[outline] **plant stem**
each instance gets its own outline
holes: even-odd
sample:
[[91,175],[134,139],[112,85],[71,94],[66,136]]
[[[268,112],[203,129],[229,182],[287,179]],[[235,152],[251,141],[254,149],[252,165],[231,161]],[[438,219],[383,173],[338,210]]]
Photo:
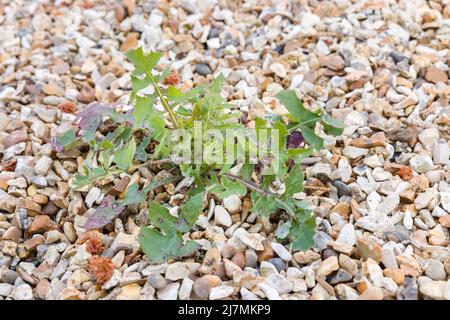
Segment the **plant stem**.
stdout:
[[176,115],[163,95],[163,94],[156,81],[150,72],[146,72],[152,82],[155,89],[158,95],[165,110],[168,112],[170,120],[176,129],[179,128],[178,120],[177,119]]
[[169,158],[164,158],[166,159],[152,160],[148,161],[141,164],[141,166],[152,165],[158,165],[168,163],[172,163],[173,161]]
[[306,121],[299,123],[294,126],[288,129],[290,130],[287,131],[291,132],[299,128],[303,125],[313,122],[316,122],[321,119],[319,118],[321,117],[317,118],[310,119]]

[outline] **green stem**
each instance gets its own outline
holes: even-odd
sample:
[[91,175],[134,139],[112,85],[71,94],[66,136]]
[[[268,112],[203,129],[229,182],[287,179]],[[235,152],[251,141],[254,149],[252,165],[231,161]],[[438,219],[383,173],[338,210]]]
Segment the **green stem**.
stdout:
[[297,124],[289,129],[288,131],[291,132],[299,128],[301,127],[299,126],[305,125],[312,122],[318,122],[316,121],[320,120],[320,116],[319,118],[315,118],[311,119],[308,120]]
[[169,115],[169,118],[172,123],[176,129],[179,128],[179,124],[176,115],[165,98],[163,94],[156,81],[150,72],[146,72],[152,82],[164,108]]

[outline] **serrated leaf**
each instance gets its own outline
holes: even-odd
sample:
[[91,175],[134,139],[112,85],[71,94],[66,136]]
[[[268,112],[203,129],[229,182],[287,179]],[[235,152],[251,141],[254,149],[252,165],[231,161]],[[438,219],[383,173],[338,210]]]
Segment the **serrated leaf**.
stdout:
[[163,235],[154,229],[151,229],[147,227],[140,227],[140,236],[139,240],[142,250],[145,254],[148,260],[151,264],[166,262],[168,259],[176,257],[183,257],[192,253],[199,249],[200,246],[195,242],[190,240],[183,244],[182,236],[178,234],[167,236],[169,235]]
[[156,65],[161,58],[161,54],[156,52],[151,52],[146,55],[144,53],[142,47],[130,50],[125,54],[133,63],[135,67],[133,74],[138,75],[145,73],[151,73],[151,71]]
[[276,96],[282,103],[297,122],[303,123],[306,126],[310,127],[314,127],[315,123],[320,120],[320,115],[312,112],[305,108],[301,100],[297,96],[294,90],[285,90],[279,92]]
[[293,195],[294,194],[303,191],[303,184],[304,176],[300,166],[300,164],[296,164],[291,170],[284,182],[285,184],[285,191],[282,196],[283,199],[291,199]]
[[135,183],[130,186],[129,187],[125,196],[123,200],[119,202],[124,206],[130,205],[133,204],[139,204],[145,202],[146,199],[148,194],[143,190],[139,190],[139,184]]
[[190,226],[191,225],[192,225],[196,222],[204,207],[203,198],[204,200],[205,192],[201,192],[191,197],[186,203],[181,206],[180,211],[180,217],[184,218]]
[[312,215],[310,211],[302,211],[300,210],[292,221],[290,230],[289,237],[292,241],[291,245],[293,250],[298,251],[305,251],[309,249],[314,245],[315,239],[314,240],[316,224],[314,215]]
[[125,147],[119,150],[114,153],[114,161],[119,169],[123,170],[127,170],[132,164],[136,150],[136,143],[134,139],[135,138],[132,138],[129,144]]
[[314,149],[311,145],[310,147],[307,148],[289,149],[287,151],[289,155],[294,161],[298,162],[303,159],[309,157],[312,153]]
[[152,202],[149,207],[149,218],[152,224],[155,228],[153,229],[146,227],[141,228],[140,244],[143,251],[147,256],[149,262],[154,263],[167,261],[169,258],[176,257],[182,257],[193,252],[199,248],[199,245],[193,241],[189,241],[183,244],[182,236],[179,230],[185,230],[185,227],[180,220],[170,214],[168,209],[157,203]]
[[243,196],[247,193],[247,189],[246,188],[243,184],[238,181],[233,181],[224,175],[221,179],[221,183],[217,185],[217,187],[212,190],[211,191],[211,192],[216,194],[222,199],[233,194],[237,194]]
[[144,97],[137,96],[135,100],[136,101],[132,112],[134,119],[134,124],[135,128],[141,128],[142,124],[142,123],[147,117],[147,116],[151,114],[153,110],[154,97],[155,96],[152,95]]
[[88,213],[86,221],[84,227],[86,230],[102,228],[104,226],[112,222],[116,218],[123,212],[125,208],[121,205],[111,196],[106,196],[102,201],[99,207],[96,208],[96,210]]
[[264,196],[255,191],[254,190],[251,194],[251,198],[253,206],[251,210],[253,212],[255,212],[264,216],[267,217],[278,209],[278,205],[275,201],[275,197],[271,195],[265,196],[264,194]]
[[168,176],[170,177],[159,179],[155,177],[149,184],[147,184],[142,190],[138,190],[140,186],[136,183],[132,184],[128,189],[124,199],[119,201],[123,206],[134,204],[139,204],[145,202],[147,197],[148,193],[159,186],[178,180],[181,177],[177,176]]
[[163,134],[167,131],[165,128],[165,123],[163,118],[161,114],[155,112],[148,115],[145,121],[146,125],[149,129],[152,129],[152,135],[156,141],[161,141]]
[[309,129],[311,128],[301,125],[299,127],[303,136],[308,143],[309,144],[316,150],[319,150],[323,148],[324,143],[323,139],[318,136],[315,134],[314,129]]
[[337,128],[329,125],[325,123],[323,123],[324,131],[326,134],[336,136],[342,135],[344,129],[340,128]]
[[335,128],[345,129],[345,124],[342,122],[332,117],[325,113],[323,115],[323,122]]
[[143,162],[147,161],[148,157],[148,154],[146,150],[151,141],[151,136],[149,135],[147,136],[145,136],[142,141],[137,148],[135,158],[140,161]]
[[152,82],[150,78],[149,77],[145,77],[141,79],[133,75],[131,77],[131,84],[132,90],[130,94],[130,102],[132,103],[134,102],[136,98],[138,93],[142,90],[148,87]]

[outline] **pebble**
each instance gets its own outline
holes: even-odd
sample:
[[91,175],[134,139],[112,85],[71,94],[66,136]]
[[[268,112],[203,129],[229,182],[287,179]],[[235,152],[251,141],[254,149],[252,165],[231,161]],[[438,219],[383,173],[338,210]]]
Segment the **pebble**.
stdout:
[[31,286],[28,284],[20,284],[12,290],[11,295],[11,297],[15,300],[32,300],[33,298],[33,292]]
[[339,268],[338,258],[336,256],[333,256],[329,257],[323,261],[321,263],[317,271],[317,275],[322,276],[327,276],[333,272],[334,271],[338,270]]
[[241,201],[238,195],[234,194],[229,196],[228,196],[223,199],[223,207],[231,214],[237,213],[237,212],[241,211]]
[[446,278],[446,274],[443,263],[437,260],[432,259],[428,259],[427,261],[427,265],[425,269],[425,274],[430,278],[433,280],[445,280]]
[[282,245],[278,243],[274,242],[272,242],[271,245],[272,248],[275,253],[282,259],[287,262],[292,260],[292,256],[290,252],[286,250],[286,248]]
[[34,167],[34,170],[36,174],[42,175],[46,175],[50,169],[53,162],[53,161],[50,157],[46,156],[42,156],[36,163]]
[[169,284],[165,287],[156,291],[156,294],[159,299],[164,300],[177,300],[179,288],[180,288],[180,283],[176,282],[174,282]]
[[224,227],[229,227],[233,224],[232,223],[231,217],[229,213],[224,207],[220,205],[216,205],[215,209],[214,210],[214,220],[216,224],[226,226]]
[[195,70],[194,72],[200,75],[205,76],[211,74],[212,72],[211,67],[210,69],[209,65],[202,63],[200,63],[196,65]]
[[187,278],[189,274],[189,270],[185,264],[183,263],[176,262],[176,263],[171,264],[167,267],[165,275],[166,279],[172,281],[181,280],[179,279]]
[[433,161],[432,161],[431,157],[423,155],[419,155],[412,157],[409,161],[409,162],[412,168],[416,171],[420,173],[425,173],[433,169],[434,167]]
[[210,294],[209,295],[209,299],[212,300],[216,300],[223,299],[233,294],[234,290],[235,289],[231,286],[223,285],[220,286],[211,288]]

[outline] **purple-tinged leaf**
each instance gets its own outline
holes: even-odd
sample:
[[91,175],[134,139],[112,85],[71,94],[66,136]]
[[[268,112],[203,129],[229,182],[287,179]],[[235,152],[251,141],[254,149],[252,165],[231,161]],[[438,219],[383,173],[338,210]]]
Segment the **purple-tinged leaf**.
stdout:
[[302,135],[300,131],[293,131],[287,138],[287,143],[286,148],[289,149],[295,148],[299,148],[300,146],[304,141],[304,137]]
[[101,228],[110,223],[116,218],[123,212],[125,208],[120,204],[111,196],[106,196],[102,201],[99,207],[94,211],[93,211],[87,215],[87,218],[84,226],[86,230]]
[[113,113],[115,109],[108,104],[96,102],[93,102],[86,107],[78,116],[79,121],[78,125],[80,129],[85,131],[85,136],[92,138],[94,133],[103,122],[103,117],[109,115]]
[[57,137],[53,137],[50,141],[50,143],[53,148],[56,152],[61,152],[70,148],[71,147],[73,147],[77,140],[75,130],[71,129],[69,129],[61,135]]

